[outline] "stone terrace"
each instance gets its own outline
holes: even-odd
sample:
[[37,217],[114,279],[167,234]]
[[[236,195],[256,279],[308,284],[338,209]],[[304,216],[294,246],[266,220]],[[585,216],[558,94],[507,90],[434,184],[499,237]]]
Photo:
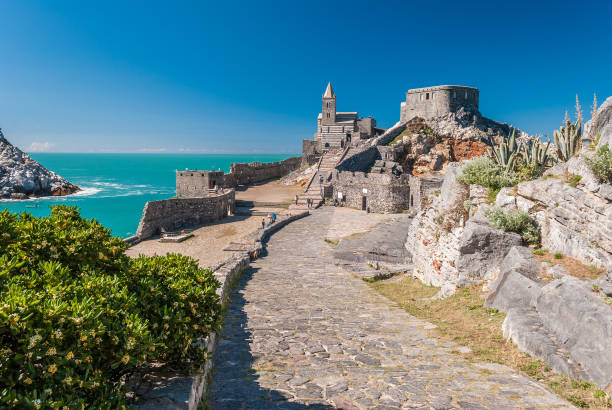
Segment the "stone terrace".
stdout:
[[[334,208],[322,208],[311,216],[292,223],[271,237],[267,246],[268,255],[254,262],[233,290],[220,342],[215,355],[214,372],[208,397],[211,409],[243,409],[370,408],[385,409],[408,408],[439,409],[462,408],[476,409],[489,408],[573,408],[537,383],[503,365],[467,362],[459,355],[450,352],[458,347],[451,343],[442,344],[428,335],[429,324],[413,317],[382,296],[377,294],[363,282],[340,269],[333,260],[333,249],[323,238],[349,235],[356,232],[347,221],[351,215]],[[360,219],[364,214],[355,211]]]

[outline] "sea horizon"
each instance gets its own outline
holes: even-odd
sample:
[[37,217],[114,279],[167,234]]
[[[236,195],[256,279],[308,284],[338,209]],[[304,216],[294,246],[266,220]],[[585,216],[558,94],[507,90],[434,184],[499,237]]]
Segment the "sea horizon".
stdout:
[[31,198],[24,200],[0,200],[0,210],[6,209],[12,212],[27,212],[39,217],[49,215],[51,205],[73,205],[79,208],[82,216],[89,219],[93,218],[112,231],[114,235],[124,238],[135,235],[145,202],[169,198],[175,195],[175,171],[181,169],[220,170],[228,173],[231,163],[250,162],[271,162],[278,161],[294,156],[289,154],[209,154],[187,153],[31,153],[30,156],[47,168],[79,187],[80,191],[68,196]]

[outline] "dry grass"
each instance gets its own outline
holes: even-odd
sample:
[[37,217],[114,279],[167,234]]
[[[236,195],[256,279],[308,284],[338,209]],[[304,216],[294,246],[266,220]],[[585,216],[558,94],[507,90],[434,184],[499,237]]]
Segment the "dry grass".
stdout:
[[325,242],[333,247],[337,246],[338,242],[339,244],[339,239],[335,239],[325,238],[324,241]]
[[226,228],[225,228],[219,232],[216,236],[217,239],[229,236],[235,235],[237,232],[236,228],[234,226],[230,226]]
[[470,361],[482,361],[505,364],[523,372],[545,384],[553,391],[578,407],[595,408],[612,408],[612,402],[600,389],[589,383],[577,382],[567,377],[554,373],[543,361],[534,359],[527,354],[522,352],[511,342],[504,339],[501,327],[505,314],[493,309],[487,309],[483,306],[484,296],[479,287],[461,288],[455,295],[443,300],[423,300],[436,294],[439,289],[422,284],[418,279],[407,276],[397,281],[378,281],[370,284],[374,289],[395,302],[413,316],[426,320],[436,325],[437,329],[433,330],[438,338],[445,341],[453,341],[471,349],[470,353],[462,354]]
[[580,279],[596,279],[602,277],[605,273],[605,269],[596,267],[592,265],[588,266],[576,259],[565,255],[552,253],[545,249],[534,252],[534,255],[540,264],[543,262],[548,262],[552,266],[559,264],[563,266],[569,276],[570,275]]

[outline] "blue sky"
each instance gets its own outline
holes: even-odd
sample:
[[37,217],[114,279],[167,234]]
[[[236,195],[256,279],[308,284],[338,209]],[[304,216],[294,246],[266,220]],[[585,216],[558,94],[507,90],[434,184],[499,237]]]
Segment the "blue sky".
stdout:
[[244,1],[117,1],[93,2],[71,1],[0,1],[0,126],[10,141],[29,151],[83,152],[232,152],[300,153],[302,138],[312,138],[326,82],[331,80],[338,97],[338,109],[374,116],[383,128],[398,121],[400,104],[407,89],[440,84],[461,84],[479,87],[481,112],[489,118],[510,123],[532,133],[550,133],[560,125],[565,109],[572,111],[576,92],[580,96],[586,114],[595,92],[601,102],[612,93],[612,33],[610,29],[611,1],[570,2],[558,1],[419,1]]

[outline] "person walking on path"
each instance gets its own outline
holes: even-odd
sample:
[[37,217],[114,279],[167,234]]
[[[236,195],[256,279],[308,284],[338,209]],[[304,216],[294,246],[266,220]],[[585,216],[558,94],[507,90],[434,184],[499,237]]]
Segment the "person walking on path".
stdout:
[[299,204],[298,203],[298,195],[296,194],[294,199],[295,201],[295,205]]
[[262,228],[262,230],[265,229],[265,218],[262,218],[261,224]]

